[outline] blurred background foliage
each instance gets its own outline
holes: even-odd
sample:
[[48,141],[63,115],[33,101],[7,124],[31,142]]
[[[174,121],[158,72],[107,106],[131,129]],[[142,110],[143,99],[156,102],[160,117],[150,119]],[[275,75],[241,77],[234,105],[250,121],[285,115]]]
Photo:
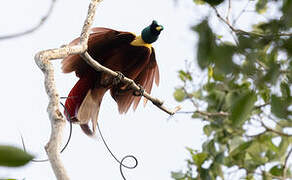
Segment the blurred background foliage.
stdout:
[[[6,167],[20,167],[25,165],[31,161],[32,161],[34,157],[32,155],[21,149],[13,146],[5,145],[0,145],[0,168],[1,166]],[[17,179],[0,177],[0,180],[15,180]]]
[[[194,34],[198,37],[195,61],[201,70],[201,76],[207,77],[204,81],[199,83],[192,70],[187,68],[180,71],[178,75],[183,84],[174,91],[174,97],[178,102],[189,101],[193,104],[193,111],[181,113],[191,114],[192,118],[202,120],[205,124],[203,131],[206,137],[200,150],[188,148],[191,157],[187,160],[186,168],[176,172],[172,172],[172,178],[178,180],[195,180],[232,179],[234,173],[245,179],[262,179],[266,180],[277,179],[292,179],[291,164],[289,160],[292,150],[292,99],[291,94],[292,72],[292,63],[291,59],[292,51],[292,0],[240,0],[242,9],[233,9],[232,0],[194,0],[195,6],[207,6],[214,12],[192,27]],[[248,22],[253,28],[247,30],[237,28],[236,22],[249,8],[257,15],[265,14],[270,7],[277,7],[279,17],[271,17],[260,23]],[[210,18],[215,18],[225,26],[233,39],[232,41],[223,41],[225,34],[215,34],[216,29],[210,25]],[[232,11],[238,12],[236,17],[232,17]]]

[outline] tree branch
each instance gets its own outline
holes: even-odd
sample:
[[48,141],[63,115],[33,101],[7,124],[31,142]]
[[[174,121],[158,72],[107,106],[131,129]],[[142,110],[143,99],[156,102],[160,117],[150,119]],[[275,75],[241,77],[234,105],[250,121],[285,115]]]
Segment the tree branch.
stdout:
[[[86,52],[80,56],[82,56],[82,57],[86,62],[87,63],[97,71],[101,71],[115,77],[118,76],[118,73],[108,68],[103,66],[95,60]],[[156,106],[162,110],[170,115],[172,115],[174,114],[182,108],[179,106],[178,106],[173,110],[168,109],[167,107],[163,106],[163,101],[162,101],[157,98],[152,97],[151,95],[144,91],[141,95],[145,97],[145,98],[149,100]],[[141,90],[140,88],[133,80],[126,77],[122,78],[121,81],[127,85],[129,85],[129,87],[135,91],[139,91]]]
[[47,109],[51,123],[52,130],[51,131],[51,136],[49,141],[45,147],[47,154],[53,170],[58,180],[68,180],[69,178],[64,167],[60,158],[61,138],[62,140],[63,129],[66,122],[59,109],[59,102],[60,98],[56,88],[54,77],[54,71],[50,60],[64,58],[71,54],[79,54],[85,52],[87,48],[87,43],[91,26],[95,15],[96,5],[102,0],[91,0],[89,7],[88,14],[83,27],[80,40],[80,44],[73,46],[68,46],[68,45],[58,49],[52,49],[46,50],[39,52],[35,55],[35,61],[38,66],[44,74],[45,78],[45,88],[47,93],[49,97],[49,104]]
[[51,14],[53,10],[56,0],[51,0],[51,3],[49,9],[46,14],[42,17],[39,23],[31,28],[28,29],[24,31],[13,34],[6,35],[0,36],[0,40],[11,39],[11,38],[15,38],[26,35],[32,33],[41,27],[47,20]]

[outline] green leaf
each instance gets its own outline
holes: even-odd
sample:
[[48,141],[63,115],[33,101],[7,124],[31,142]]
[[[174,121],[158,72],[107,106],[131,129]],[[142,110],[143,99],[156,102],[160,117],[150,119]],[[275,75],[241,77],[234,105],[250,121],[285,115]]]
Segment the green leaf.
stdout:
[[197,171],[199,171],[200,177],[202,180],[211,180],[211,177],[208,169],[202,168],[201,168]]
[[202,0],[204,1],[212,6],[216,6],[222,3],[223,2],[225,1],[223,0]]
[[264,164],[264,163],[268,162],[268,158],[262,155],[262,151],[263,153],[266,149],[267,148],[260,143],[255,141],[256,142],[254,142],[248,147],[247,151],[249,155],[252,159],[255,166]]
[[236,148],[240,146],[239,145],[243,144],[244,142],[242,138],[243,137],[238,136],[234,136],[230,141],[229,139],[229,150],[232,151]]
[[249,142],[245,142],[240,145],[232,151],[231,151],[229,155],[232,156],[234,156],[240,153],[241,153],[251,146],[251,144],[254,142],[251,141],[247,141]]
[[177,171],[179,172],[171,172],[171,177],[177,180],[179,180],[185,178],[185,174],[181,171]]
[[244,93],[234,102],[234,103],[231,108],[231,116],[230,118],[232,122],[232,126],[234,127],[238,127],[242,125],[249,117],[254,107],[254,103],[256,102],[257,98],[254,92],[252,91]]
[[264,171],[263,174],[263,180],[272,180],[272,178],[268,172]]
[[213,71],[214,73],[213,68],[212,66],[208,66],[208,83],[213,76]]
[[215,179],[214,177],[221,177],[221,179],[224,179],[223,176],[224,178],[224,175],[221,167],[220,164],[213,162],[215,163],[212,163],[209,169],[211,177],[213,178],[210,179]]
[[259,93],[260,93],[261,98],[266,102],[264,103],[268,103],[270,100],[270,93],[271,93],[270,89],[266,87],[266,88],[261,89]]
[[290,92],[290,88],[288,84],[286,83],[288,82],[283,81],[282,83],[281,81],[280,87],[283,99],[284,98],[290,98],[291,96]]
[[225,75],[223,71],[222,73],[222,69],[221,71],[218,66],[218,62],[217,61],[217,66],[215,66],[214,70],[213,68],[214,72],[213,70],[213,76],[212,76],[215,81],[224,81],[225,79]]
[[199,167],[201,167],[201,165],[205,162],[206,158],[207,160],[208,154],[203,152],[202,153],[198,153],[193,155],[192,157],[195,164]]
[[184,71],[180,70],[179,73],[179,78],[183,81],[190,80],[191,82],[192,78],[191,75],[188,73]]
[[208,24],[208,22],[207,20],[203,20],[201,23],[193,27],[193,30],[197,32],[199,36],[199,39],[197,53],[197,58],[199,66],[202,69],[204,69],[209,66],[209,65],[213,60],[213,53],[214,49],[216,46],[215,40],[216,38],[214,34]]
[[192,95],[194,98],[198,99],[202,99],[203,98],[202,91],[201,89],[198,90],[193,92]]
[[236,70],[236,67],[232,60],[232,58],[234,54],[236,49],[235,46],[234,46],[230,44],[222,44],[213,49],[215,50],[213,52],[215,66],[218,70],[220,74],[221,73],[228,74]]
[[213,130],[214,129],[210,126],[212,125],[205,125],[203,128],[204,133],[208,136],[210,136]]
[[215,155],[216,154],[215,143],[214,145],[214,140],[210,140],[212,141],[207,141],[203,143],[202,148],[203,146],[203,152],[205,152],[211,155]]
[[281,137],[281,141],[278,150],[279,148],[278,154],[277,152],[278,159],[280,162],[284,161],[284,160],[286,156],[287,149],[290,143],[289,142],[289,138],[285,137]]
[[267,4],[268,0],[258,0],[257,4],[256,5],[256,11],[260,14],[262,14],[266,12],[267,8]]
[[269,171],[269,173],[275,176],[282,176],[283,174],[283,166],[281,165],[276,165],[272,167]]
[[282,98],[275,95],[272,95],[271,100],[271,110],[273,114],[280,118],[283,118],[284,119],[288,117],[289,113],[288,109],[287,109],[290,104],[287,100],[287,99]]
[[33,156],[18,148],[10,146],[6,146],[2,145],[1,147],[0,145],[0,166],[16,167],[25,165],[26,164],[33,159]]
[[225,100],[225,92],[223,92],[218,90],[214,90],[210,92],[206,98],[206,100],[208,103],[208,108],[212,109],[216,111],[220,111],[221,108]]
[[222,153],[217,154],[215,158],[215,162],[219,164],[222,164],[224,161],[224,152],[220,152]]
[[183,89],[176,89],[173,95],[174,95],[175,100],[179,102],[181,102],[185,99],[186,95]]
[[291,16],[292,18],[292,1],[290,0],[284,0],[283,3],[282,9],[283,15],[281,18],[284,22],[284,23],[286,26],[287,27],[292,27]]
[[290,57],[292,54],[292,39],[290,36],[289,38],[285,40],[281,43],[284,43],[282,44],[282,48],[286,50],[288,53]]
[[204,0],[194,0],[194,3],[198,5],[201,5],[205,3]]

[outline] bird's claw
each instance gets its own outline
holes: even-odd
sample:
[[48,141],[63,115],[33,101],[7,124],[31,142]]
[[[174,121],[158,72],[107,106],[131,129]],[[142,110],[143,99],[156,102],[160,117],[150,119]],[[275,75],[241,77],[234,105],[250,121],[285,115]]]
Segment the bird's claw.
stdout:
[[142,96],[144,93],[145,89],[139,84],[138,83],[139,89],[139,90],[133,92],[133,95],[136,96]]
[[115,72],[118,74],[113,78],[113,84],[116,85],[120,83],[122,79],[124,79],[125,76],[120,72],[119,71]]

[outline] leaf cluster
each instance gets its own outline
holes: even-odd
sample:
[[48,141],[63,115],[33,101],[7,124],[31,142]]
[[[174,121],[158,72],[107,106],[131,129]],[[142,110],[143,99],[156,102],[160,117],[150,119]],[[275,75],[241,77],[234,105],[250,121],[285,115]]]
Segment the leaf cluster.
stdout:
[[[175,99],[180,102],[187,100],[194,102],[203,102],[207,105],[203,113],[194,106],[193,118],[200,118],[207,122],[203,129],[207,139],[203,144],[200,151],[187,148],[191,156],[187,161],[187,170],[172,173],[172,177],[177,180],[188,180],[199,179],[206,180],[220,178],[225,179],[225,171],[232,167],[244,170],[246,179],[253,179],[259,176],[263,179],[282,178],[292,178],[291,168],[286,160],[292,145],[292,134],[287,131],[292,127],[292,98],[291,94],[292,80],[292,34],[290,34],[292,26],[292,0],[282,0],[279,10],[282,14],[281,19],[272,19],[253,25],[253,30],[249,32],[235,28],[231,29],[234,37],[234,43],[222,41],[220,37],[214,33],[213,29],[209,24],[209,20],[205,19],[191,28],[199,38],[195,60],[202,71],[207,73],[208,79],[200,88],[190,92],[186,92],[186,83],[196,86],[192,76],[182,70],[178,73],[180,78],[184,82],[184,86],[177,88],[174,94]],[[255,9],[258,14],[265,13],[272,1],[266,0],[256,0]],[[209,4],[211,9],[219,5],[224,5],[224,1],[195,0],[196,5]],[[256,126],[260,126],[255,134],[249,133],[249,129]]]

